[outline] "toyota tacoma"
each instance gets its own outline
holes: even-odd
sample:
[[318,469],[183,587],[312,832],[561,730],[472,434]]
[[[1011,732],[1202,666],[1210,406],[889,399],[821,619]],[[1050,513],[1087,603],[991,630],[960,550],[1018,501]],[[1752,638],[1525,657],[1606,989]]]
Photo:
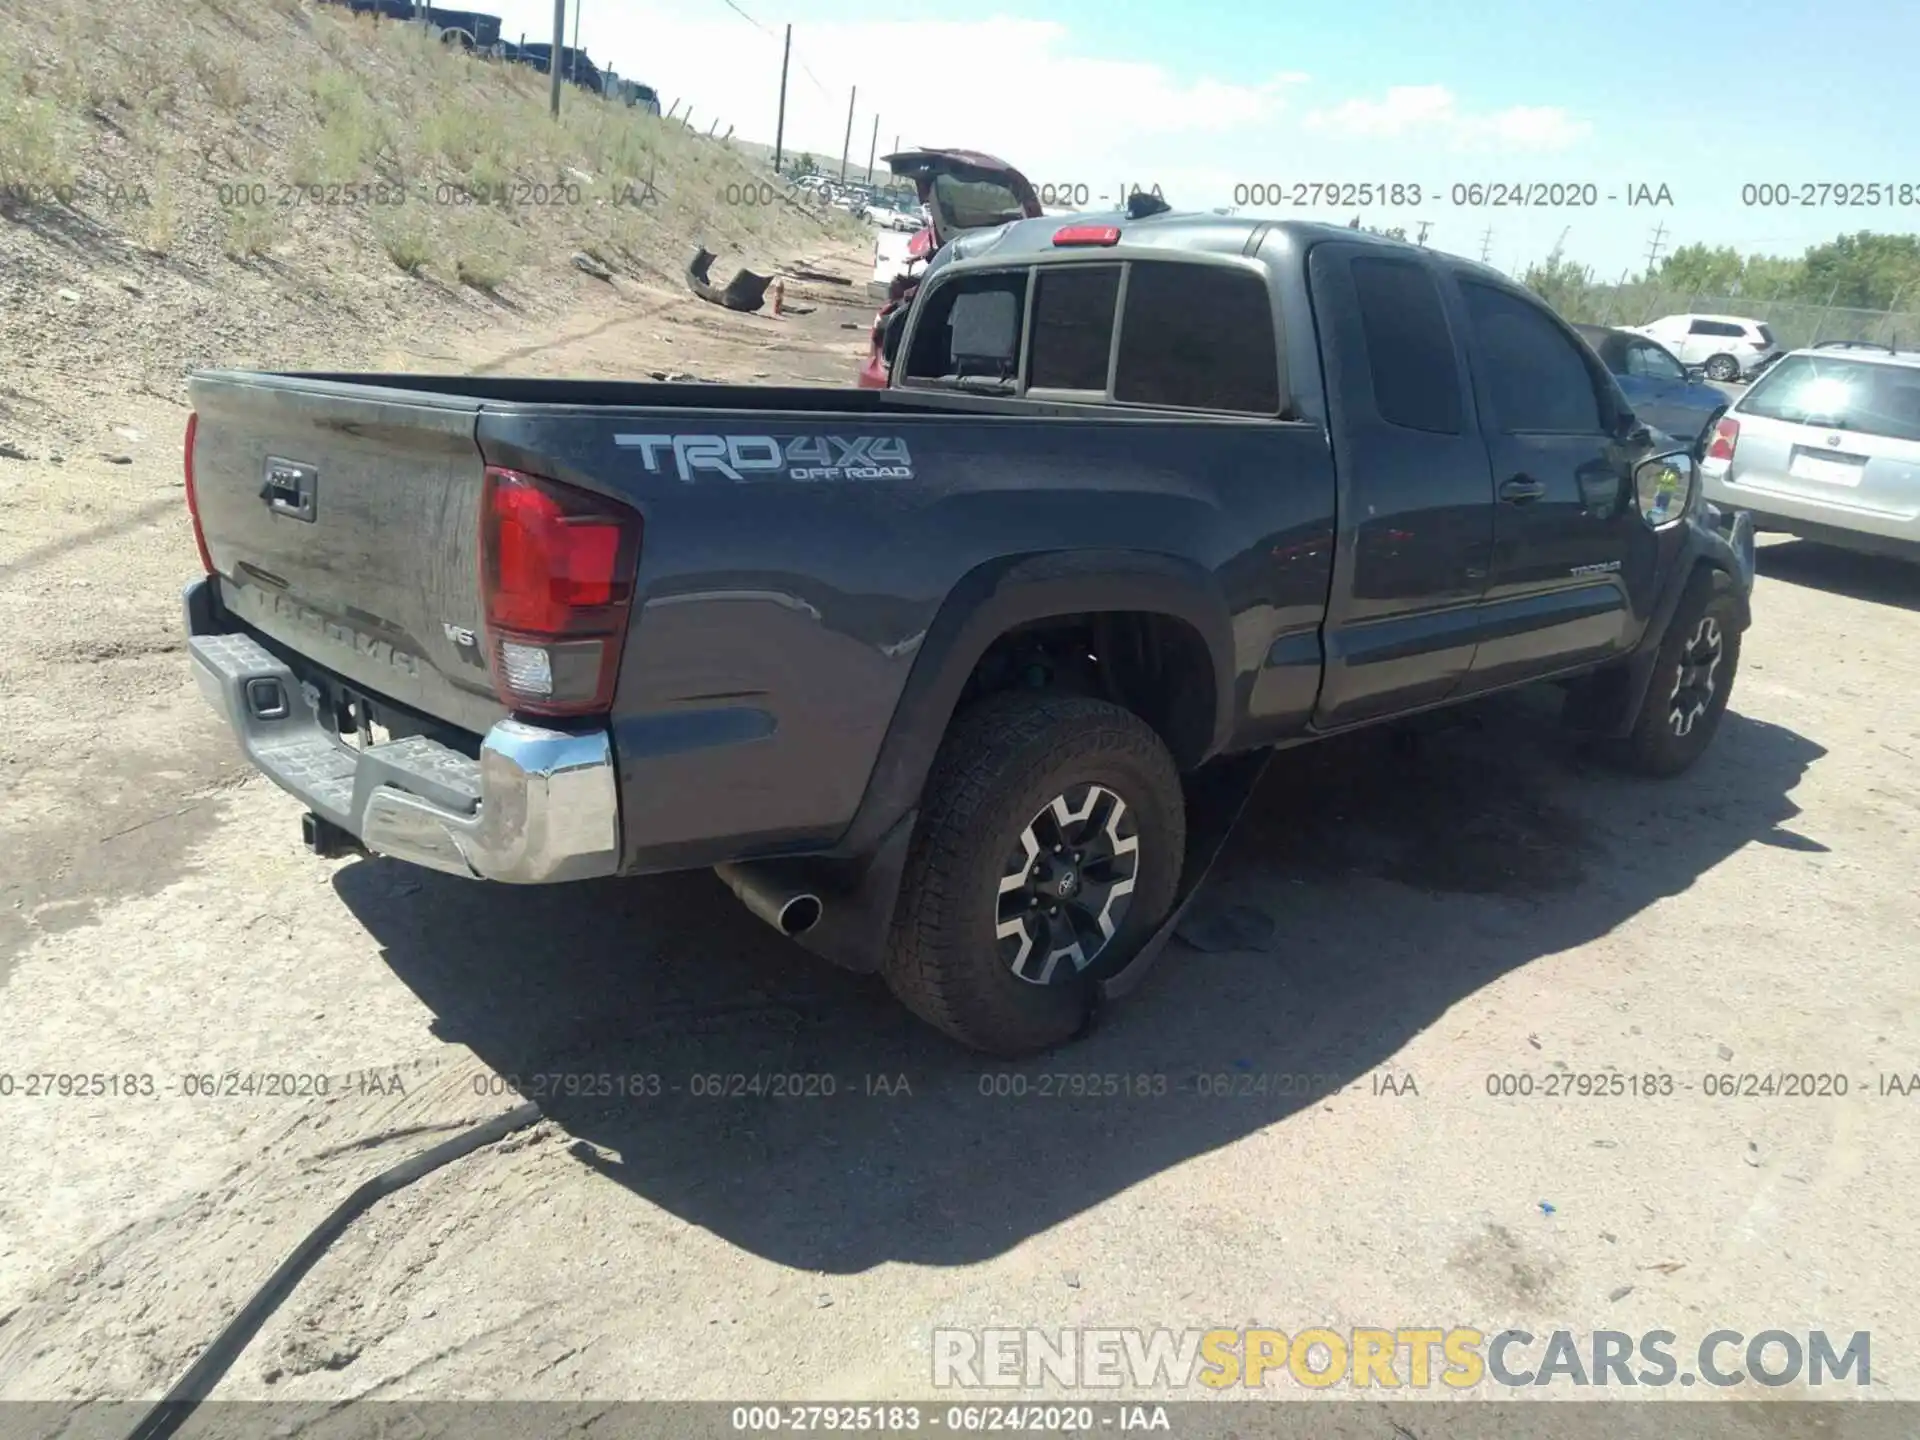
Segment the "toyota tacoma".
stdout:
[[478,879],[527,884],[714,866],[758,916],[839,965],[880,974],[911,1010],[965,1044],[1006,1056],[1050,1047],[1080,1030],[1101,987],[1163,929],[1182,883],[1189,783],[1250,756],[1542,680],[1562,683],[1569,722],[1640,773],[1675,775],[1702,755],[1726,707],[1749,617],[1752,537],[1703,502],[1692,457],[1641,422],[1593,351],[1536,297],[1484,266],[1349,229],[1231,217],[1121,214],[1017,220],[955,237],[915,295],[884,390],[333,373],[198,372],[192,379],[185,493],[205,573],[184,595],[192,673],[256,767],[300,800],[308,842],[321,854],[371,852]]

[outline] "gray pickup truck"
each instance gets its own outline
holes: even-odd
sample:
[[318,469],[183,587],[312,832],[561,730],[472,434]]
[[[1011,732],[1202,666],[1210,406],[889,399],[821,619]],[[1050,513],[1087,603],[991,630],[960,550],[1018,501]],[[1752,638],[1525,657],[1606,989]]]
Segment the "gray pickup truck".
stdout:
[[914,298],[887,389],[849,390],[360,374],[196,373],[186,447],[187,499],[206,574],[185,593],[192,672],[260,770],[301,800],[308,842],[323,855],[365,850],[468,877],[527,884],[715,866],[758,915],[837,964],[882,975],[912,1010],[964,1043],[999,1054],[1031,1053],[1076,1034],[1099,990],[1167,925],[1186,868],[1187,778],[1219,772],[1214,760],[1312,740],[1540,680],[1564,685],[1568,719],[1641,772],[1676,774],[1702,754],[1726,705],[1748,616],[1752,536],[1718,524],[1688,455],[1638,421],[1594,353],[1537,299],[1484,266],[1348,230],[1208,215],[1025,220],[960,237]]

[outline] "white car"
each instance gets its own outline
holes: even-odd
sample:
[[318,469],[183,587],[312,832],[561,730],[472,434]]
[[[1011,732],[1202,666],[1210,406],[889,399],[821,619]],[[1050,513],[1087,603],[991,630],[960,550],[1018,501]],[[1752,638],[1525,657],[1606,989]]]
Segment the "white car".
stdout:
[[1723,383],[1750,377],[1780,350],[1769,327],[1763,322],[1739,316],[1700,314],[1679,314],[1662,317],[1646,325],[1626,328],[1660,342],[1688,366],[1701,366],[1708,378]]
[[1844,548],[1920,560],[1920,355],[1811,349],[1793,351],[1776,364],[1720,418],[1700,464],[1704,497],[1725,511],[1752,513],[1758,530],[1779,531]]

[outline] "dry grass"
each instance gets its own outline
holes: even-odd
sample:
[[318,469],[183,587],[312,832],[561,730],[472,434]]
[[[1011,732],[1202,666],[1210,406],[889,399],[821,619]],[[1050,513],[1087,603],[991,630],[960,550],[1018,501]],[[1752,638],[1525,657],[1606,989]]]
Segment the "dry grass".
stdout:
[[0,57],[0,197],[27,201],[67,190],[74,184],[73,136],[59,105],[51,98],[33,92],[29,77]]
[[[547,77],[449,49],[410,25],[379,22],[312,0],[38,0],[22,24],[0,25],[0,184],[30,194],[79,186],[80,201],[138,175],[152,187],[152,204],[116,212],[129,240],[156,254],[200,244],[245,264],[271,252],[291,265],[312,247],[361,249],[409,274],[431,273],[489,293],[510,284],[524,265],[558,267],[573,250],[589,249],[613,268],[670,271],[693,239],[761,263],[852,230],[851,223],[804,218],[790,207],[726,203],[725,186],[767,178],[764,168],[682,126],[568,89],[558,125],[549,117]],[[221,205],[216,195],[244,179],[267,187],[268,205]],[[404,208],[354,199],[368,187],[406,187]],[[325,204],[280,205],[288,186],[327,193]]]
[[243,263],[268,255],[284,236],[284,218],[274,204],[236,203],[226,209],[226,225],[223,249],[228,258]]

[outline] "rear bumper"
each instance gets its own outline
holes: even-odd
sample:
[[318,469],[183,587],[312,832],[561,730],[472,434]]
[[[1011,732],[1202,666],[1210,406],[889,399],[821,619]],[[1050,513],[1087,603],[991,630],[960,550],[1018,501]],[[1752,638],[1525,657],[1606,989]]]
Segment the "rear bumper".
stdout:
[[1843,491],[1830,497],[1787,492],[1761,483],[1742,483],[1738,477],[1739,460],[1736,453],[1735,474],[1729,475],[1722,467],[1702,468],[1704,497],[1721,508],[1751,512],[1762,527],[1815,538],[1824,536],[1855,537],[1875,548],[1898,552],[1920,548],[1920,508],[1903,513],[1848,501]]
[[246,756],[263,774],[308,805],[315,814],[353,835],[367,850],[464,877],[523,884],[552,883],[615,873],[620,858],[618,796],[611,741],[605,730],[567,733],[508,719],[496,724],[482,740],[478,760],[426,737],[413,736],[356,750],[332,732],[294,668],[219,614],[209,582],[200,579],[184,595],[190,669],[204,698],[232,727]]

